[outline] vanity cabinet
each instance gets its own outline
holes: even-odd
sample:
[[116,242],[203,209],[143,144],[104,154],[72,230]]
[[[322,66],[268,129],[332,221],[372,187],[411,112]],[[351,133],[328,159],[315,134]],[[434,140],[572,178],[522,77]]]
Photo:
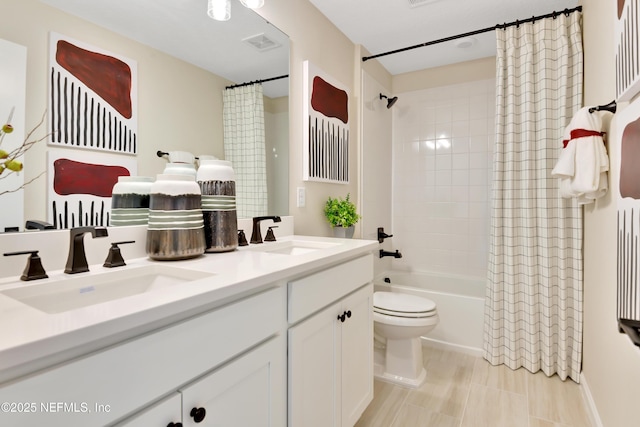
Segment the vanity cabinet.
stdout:
[[373,398],[373,329],[372,306],[373,286],[371,282],[373,271],[371,254],[301,279],[289,283],[289,323],[296,323],[288,330],[289,352],[289,427],[350,427],[354,425]]
[[[0,402],[14,402],[21,405],[15,412],[0,413],[0,425],[23,426],[45,425],[86,426],[101,426],[119,422],[136,421],[135,417],[143,414],[150,419],[168,409],[172,422],[182,422],[184,426],[193,425],[190,413],[193,406],[205,407],[208,413],[205,425],[212,425],[218,410],[223,418],[231,411],[241,414],[253,405],[252,399],[268,397],[269,416],[261,422],[252,425],[278,427],[286,423],[286,350],[282,328],[285,321],[285,287],[281,285],[243,299],[103,350],[67,362],[0,386]],[[182,402],[175,419],[172,411],[178,393]],[[24,404],[30,405],[28,413],[24,411]]]
[[[227,300],[212,302],[206,307],[184,302],[189,311],[179,311],[180,299],[162,314],[171,318],[148,317],[142,310],[131,318],[124,316],[98,324],[101,329],[114,327],[109,342],[114,344],[95,350],[97,339],[90,338],[92,323],[73,331],[74,336],[52,335],[47,343],[59,349],[46,358],[21,365],[20,370],[29,374],[0,384],[0,401],[12,404],[0,411],[0,426],[75,426],[164,427],[213,426],[236,427],[352,427],[373,398],[373,254],[363,252],[374,245],[369,243],[341,259],[333,252],[331,260],[311,260],[308,265],[282,262],[291,269],[286,274],[274,269],[269,279],[258,276],[234,289],[224,289]],[[65,315],[50,315],[51,322],[64,321]],[[96,315],[106,307],[94,306]],[[134,322],[140,330],[133,333]],[[59,363],[64,354],[69,359]],[[84,344],[76,343],[77,336]]]

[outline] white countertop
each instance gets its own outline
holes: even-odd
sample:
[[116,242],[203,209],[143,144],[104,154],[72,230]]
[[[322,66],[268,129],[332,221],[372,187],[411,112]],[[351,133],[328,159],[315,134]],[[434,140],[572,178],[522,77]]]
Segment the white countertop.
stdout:
[[[11,279],[0,280],[0,382],[75,356],[98,349],[186,318],[266,288],[278,281],[308,274],[323,267],[353,258],[378,248],[378,241],[304,236],[286,236],[273,243],[267,241],[261,245],[250,245],[231,252],[206,254],[194,259],[179,261],[153,261],[146,258],[127,260],[126,266],[109,269],[99,265],[90,265],[90,272],[68,275],[61,270],[48,272],[49,278],[28,282]],[[212,273],[209,277],[60,313],[49,314],[22,303],[1,293],[11,288],[35,286],[76,277],[86,278],[88,285],[100,275],[118,270],[132,269],[151,264],[160,264],[173,267]],[[263,251],[289,241],[310,242],[327,247],[295,255],[288,255]]]

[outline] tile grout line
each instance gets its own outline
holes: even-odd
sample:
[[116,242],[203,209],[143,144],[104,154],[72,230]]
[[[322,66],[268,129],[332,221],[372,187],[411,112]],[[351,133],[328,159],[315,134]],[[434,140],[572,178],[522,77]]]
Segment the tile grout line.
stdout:
[[475,383],[473,381],[473,374],[474,374],[479,362],[481,359],[480,358],[476,358],[474,362],[474,364],[467,394],[463,408],[462,414],[461,414],[459,426],[462,427],[463,420],[466,413],[472,388]]
[[393,419],[391,422],[390,427],[394,427],[397,420],[400,414],[407,404],[407,401],[411,391],[409,391],[405,396],[398,408],[395,412]]

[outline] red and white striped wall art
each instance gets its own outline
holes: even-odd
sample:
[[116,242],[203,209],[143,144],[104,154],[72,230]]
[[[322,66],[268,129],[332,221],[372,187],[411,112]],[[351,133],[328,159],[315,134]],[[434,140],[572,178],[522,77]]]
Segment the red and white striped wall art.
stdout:
[[137,62],[55,33],[50,32],[49,117],[50,145],[96,150],[135,155],[138,150],[137,130],[138,124],[137,101]]
[[618,101],[628,101],[640,91],[640,0],[618,0],[615,30],[616,56],[615,60],[616,64],[616,93]]
[[619,322],[631,322],[640,325],[640,174],[638,166],[640,162],[640,100],[636,100],[616,115],[613,143],[611,147],[612,157],[617,159],[618,165],[619,177],[612,176],[612,182],[619,185],[612,185],[617,204],[617,318]]
[[349,182],[349,116],[348,112],[349,96],[343,85],[333,79],[308,61],[304,61],[304,96],[303,115],[305,122],[303,136],[304,141],[303,156],[303,179],[309,181],[315,181],[345,184]]
[[47,151],[48,159],[47,171],[48,189],[48,221],[60,230],[80,226],[110,226],[110,219],[111,199],[113,186],[117,183],[119,176],[132,176],[137,174],[137,162],[134,157],[108,153],[99,153],[87,150],[75,150],[52,148]]

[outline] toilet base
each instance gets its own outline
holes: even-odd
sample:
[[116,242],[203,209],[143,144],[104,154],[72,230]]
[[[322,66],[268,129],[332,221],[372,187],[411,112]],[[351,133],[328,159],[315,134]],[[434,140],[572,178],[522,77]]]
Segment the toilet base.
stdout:
[[427,373],[425,368],[421,367],[418,374],[412,378],[408,377],[386,372],[386,348],[374,347],[374,378],[394,384],[414,389],[418,388],[425,382]]

